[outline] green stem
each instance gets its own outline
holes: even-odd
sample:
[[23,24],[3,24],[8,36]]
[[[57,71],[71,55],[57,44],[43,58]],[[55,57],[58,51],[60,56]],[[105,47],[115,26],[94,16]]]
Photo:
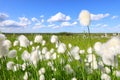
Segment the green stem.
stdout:
[[90,45],[92,48],[91,41],[92,43],[91,37],[90,30],[89,26],[87,26],[88,30],[89,40]]

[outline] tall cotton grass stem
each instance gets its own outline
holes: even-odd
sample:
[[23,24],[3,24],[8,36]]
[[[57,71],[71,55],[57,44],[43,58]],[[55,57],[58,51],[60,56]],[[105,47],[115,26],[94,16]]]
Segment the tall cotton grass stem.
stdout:
[[89,26],[87,26],[88,32],[89,37],[88,35],[90,47],[92,47],[92,43],[91,45],[92,42],[90,30]]

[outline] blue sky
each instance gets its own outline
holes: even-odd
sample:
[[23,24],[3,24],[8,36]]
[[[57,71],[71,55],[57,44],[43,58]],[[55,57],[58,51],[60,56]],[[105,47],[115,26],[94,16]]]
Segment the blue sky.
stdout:
[[78,0],[0,0],[0,31],[5,32],[10,32],[12,33],[17,32],[15,33],[24,32],[24,33],[31,32],[41,33],[52,32],[75,32],[75,33],[87,31],[87,28],[80,25],[78,18],[79,15],[82,10],[88,10],[91,14],[91,21],[90,28],[91,32],[105,32],[103,33],[110,32],[120,32],[120,10],[119,12],[120,4],[119,6],[120,0]]

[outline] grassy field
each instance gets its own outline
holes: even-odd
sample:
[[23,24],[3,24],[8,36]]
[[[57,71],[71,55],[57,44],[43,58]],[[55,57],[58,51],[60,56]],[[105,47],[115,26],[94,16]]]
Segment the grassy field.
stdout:
[[[7,40],[10,40],[11,44],[11,46],[7,54],[12,50],[16,50],[16,52],[17,52],[15,57],[11,58],[7,56],[4,56],[0,58],[0,80],[110,80],[119,80],[120,78],[115,75],[113,75],[115,70],[119,70],[119,66],[118,68],[116,68],[110,66],[104,65],[104,68],[99,67],[99,62],[100,57],[98,56],[94,50],[94,44],[97,42],[105,43],[107,40],[111,38],[112,34],[108,34],[108,36],[106,37],[102,36],[105,34],[91,34],[91,42],[88,34],[75,34],[61,33],[59,34],[3,34],[5,35]],[[29,46],[25,47],[21,47],[20,45],[14,46],[13,45],[15,40],[18,40],[18,36],[20,36],[21,35],[25,35],[31,43]],[[51,36],[54,35],[58,36],[59,41],[57,42],[60,43],[64,43],[66,47],[66,49],[64,53],[59,53],[58,50],[58,46],[56,49],[56,45],[55,43],[51,43]],[[86,60],[88,59],[87,56],[91,53],[89,53],[88,49],[91,47],[92,48],[92,52],[91,54],[94,54],[98,67],[94,69],[94,66],[93,69],[91,65],[92,63]],[[34,64],[34,61],[29,61],[31,60],[24,61],[21,57],[21,56],[25,50],[32,56],[31,54],[35,54],[36,56],[34,57],[36,62],[38,63]],[[43,46],[42,43],[35,43],[34,40],[36,35],[42,35],[43,39],[46,42]],[[74,52],[79,55],[74,57],[74,53],[73,55],[69,54],[74,47],[73,54]],[[102,79],[101,76],[103,73],[103,72],[110,76],[107,76],[105,74],[105,79]],[[10,68],[9,70],[7,65],[9,61],[10,61],[14,62],[9,66]],[[43,53],[42,51],[45,47],[47,48],[46,53]],[[79,56],[81,58],[77,59],[75,58]],[[72,46],[70,49],[69,45],[73,45]],[[81,52],[79,51],[83,51],[83,53],[79,53]],[[46,55],[50,55],[48,56],[46,58]],[[78,48],[76,50],[75,46],[76,47]],[[37,54],[34,52],[37,51]],[[75,52],[78,50],[79,52]],[[53,51],[51,50],[52,48],[53,50]],[[106,69],[106,67],[107,68],[107,72]],[[93,56],[92,59],[93,61]],[[103,69],[104,69],[106,70],[102,70]],[[42,56],[42,60],[41,58]]]

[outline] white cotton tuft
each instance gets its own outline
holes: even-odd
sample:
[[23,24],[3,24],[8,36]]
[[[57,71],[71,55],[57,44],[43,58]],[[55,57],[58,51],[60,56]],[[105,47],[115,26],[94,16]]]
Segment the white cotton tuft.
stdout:
[[98,42],[96,42],[94,46],[94,48],[98,55],[102,55],[99,53],[101,51],[102,43]]
[[48,51],[47,47],[43,47],[42,50],[42,54],[48,53],[46,52]]
[[51,57],[54,61],[57,57],[57,54],[55,53],[54,52],[51,56]]
[[48,51],[49,52],[45,53],[45,59],[47,60],[51,59],[51,53]]
[[0,46],[0,58],[4,56],[7,56],[8,52],[9,51],[7,47],[2,44]]
[[58,41],[58,37],[56,35],[52,35],[51,38],[51,43],[57,43]]
[[52,78],[52,80],[57,80],[54,78]]
[[33,41],[30,41],[30,45],[33,45]]
[[79,50],[81,51],[78,53],[83,54],[85,53],[85,50]]
[[17,56],[17,51],[13,49],[14,50],[10,50],[8,54],[9,59],[10,58],[13,58]]
[[91,54],[92,54],[92,48],[90,46],[87,50],[88,53]]
[[44,39],[42,42],[42,46],[45,46],[46,42]]
[[116,37],[113,37],[105,43],[101,44],[102,43],[97,43],[94,45],[98,46],[96,48],[94,47],[97,54],[102,57],[102,60],[104,64],[111,66],[118,66],[118,59],[116,58],[117,54],[120,54],[120,38]]
[[107,74],[103,73],[101,76],[101,80],[111,80],[110,76]]
[[24,76],[23,77],[24,80],[28,80],[28,72],[25,72]]
[[20,41],[20,46],[23,47],[27,48],[29,45],[29,41],[26,36],[22,35],[21,34],[18,38],[19,43]]
[[74,77],[70,80],[78,80],[76,79],[78,78]]
[[120,71],[117,70],[112,73],[117,77],[120,77]]
[[41,76],[40,74],[39,80],[45,80],[45,76],[42,74]]
[[0,43],[4,41],[6,38],[4,34],[0,34]]
[[94,54],[88,54],[87,56],[87,60],[89,63],[96,60],[96,58]]
[[106,67],[105,68],[105,71],[108,75],[111,71],[110,68]]
[[82,10],[79,15],[79,20],[81,25],[84,26],[89,26],[90,24],[90,19],[91,21],[90,17],[90,13],[86,10]]
[[63,53],[61,54],[65,53],[66,49],[66,45],[64,43],[60,43],[57,50],[58,52],[59,53]]
[[14,68],[15,63],[11,61],[10,60],[7,64],[7,70],[13,70]]
[[19,41],[17,40],[15,40],[13,44],[13,46],[18,46],[19,45]]
[[7,47],[8,49],[12,47],[12,44],[10,40],[5,40],[3,44],[3,45]]
[[79,60],[80,59],[79,52],[80,50],[78,46],[74,46],[76,47],[71,48],[70,52],[71,54],[74,58],[74,59]]
[[69,50],[70,49],[72,48],[72,44],[70,42],[68,45]]
[[41,68],[40,69],[38,72],[39,72],[39,75],[45,74],[45,68],[43,67]]
[[51,48],[50,51],[50,53],[54,53],[54,48]]
[[5,35],[1,34],[0,35],[0,58],[4,56],[7,56],[7,54],[9,50],[7,46],[5,45],[4,44],[5,39],[6,39]]
[[65,68],[65,71],[69,74],[74,72],[70,65],[68,64],[66,64],[64,68]]
[[35,50],[34,52],[33,50],[30,56],[30,60],[32,64],[36,67],[39,60],[39,55],[38,50]]
[[42,35],[36,35],[34,41],[36,43],[42,43],[43,38]]
[[22,53],[21,57],[23,61],[29,61],[30,57],[30,53],[26,50]]

